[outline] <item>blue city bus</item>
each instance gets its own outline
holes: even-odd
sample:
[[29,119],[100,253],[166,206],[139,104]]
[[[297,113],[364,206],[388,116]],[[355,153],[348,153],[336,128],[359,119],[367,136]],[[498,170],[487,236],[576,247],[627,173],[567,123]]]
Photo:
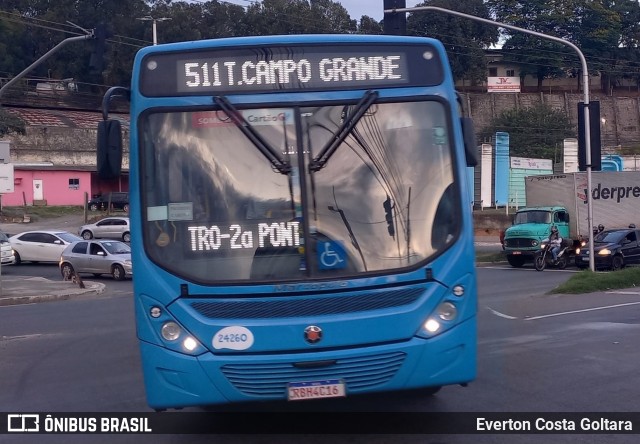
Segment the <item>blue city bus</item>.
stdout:
[[131,88],[111,87],[103,101],[104,120],[98,127],[98,173],[104,178],[120,175],[123,147],[120,120],[107,118],[111,99],[125,95],[130,101],[130,208],[136,322],[148,405],[155,410],[252,401],[307,400],[411,389],[433,394],[444,385],[466,384],[476,377],[476,322],[477,300],[471,207],[467,193],[467,165],[474,165],[476,148],[471,119],[464,117],[443,46],[434,39],[397,36],[334,35],[305,35],[231,38],[166,44],[143,48],[135,58]]

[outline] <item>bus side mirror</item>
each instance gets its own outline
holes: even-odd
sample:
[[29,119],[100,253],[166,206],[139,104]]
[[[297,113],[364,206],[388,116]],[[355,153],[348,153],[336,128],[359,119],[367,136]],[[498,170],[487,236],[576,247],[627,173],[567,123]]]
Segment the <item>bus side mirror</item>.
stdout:
[[119,177],[121,173],[123,148],[122,143],[122,132],[120,120],[105,120],[98,123],[97,136],[97,173],[100,179],[111,179]]
[[467,166],[472,167],[478,165],[477,154],[477,145],[476,138],[473,121],[470,117],[460,117],[461,121],[465,151]]

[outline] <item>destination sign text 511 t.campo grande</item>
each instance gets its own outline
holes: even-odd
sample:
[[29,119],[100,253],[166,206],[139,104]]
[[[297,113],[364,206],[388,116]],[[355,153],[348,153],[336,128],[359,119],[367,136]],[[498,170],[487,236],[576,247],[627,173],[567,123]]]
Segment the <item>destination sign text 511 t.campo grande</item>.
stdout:
[[301,90],[310,91],[350,89],[364,89],[407,86],[432,86],[442,83],[444,74],[442,62],[434,48],[424,44],[416,45],[384,45],[370,46],[338,45],[329,52],[325,46],[289,46],[238,48],[212,48],[195,52],[163,52],[148,54],[143,61],[140,79],[140,90],[145,96],[158,97],[205,94],[252,93],[284,90],[289,91]]

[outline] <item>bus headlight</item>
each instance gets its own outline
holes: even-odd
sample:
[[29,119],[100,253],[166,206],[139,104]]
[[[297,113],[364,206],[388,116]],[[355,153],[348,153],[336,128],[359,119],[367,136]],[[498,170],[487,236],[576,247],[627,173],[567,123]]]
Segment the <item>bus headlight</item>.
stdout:
[[450,321],[454,320],[457,316],[457,308],[453,303],[449,302],[442,302],[438,307],[437,311],[438,317],[443,320]]
[[197,341],[193,338],[191,336],[187,336],[183,341],[182,345],[184,349],[190,352],[194,351],[198,346],[199,345]]
[[195,355],[204,352],[204,348],[194,337],[190,335],[176,322],[172,321],[168,321],[163,324],[161,328],[161,337],[167,341],[166,345],[173,350]]
[[171,321],[164,324],[161,329],[161,333],[163,338],[168,341],[175,341],[180,337],[181,333],[181,327],[176,323]]
[[197,356],[206,352],[207,348],[186,328],[181,324],[165,306],[155,299],[145,295],[141,295],[142,307],[146,315],[146,324],[141,324],[149,327],[147,328],[141,328],[145,341],[168,350],[192,356]]
[[458,314],[458,310],[455,304],[449,301],[445,301],[440,303],[433,313],[423,324],[419,333],[423,336],[430,337],[442,332],[451,326],[453,321],[457,320]]
[[433,334],[433,333],[437,333],[440,328],[440,323],[436,320],[431,318],[426,321],[423,327],[426,331]]

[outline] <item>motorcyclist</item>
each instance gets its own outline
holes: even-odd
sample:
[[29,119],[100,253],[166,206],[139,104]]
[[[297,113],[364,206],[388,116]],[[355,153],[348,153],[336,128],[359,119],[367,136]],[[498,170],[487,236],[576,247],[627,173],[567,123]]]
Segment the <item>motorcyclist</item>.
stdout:
[[558,254],[561,249],[562,239],[560,235],[556,226],[552,226],[550,235],[549,236],[548,241],[551,246],[550,250],[552,254],[554,264],[557,263],[557,258]]

